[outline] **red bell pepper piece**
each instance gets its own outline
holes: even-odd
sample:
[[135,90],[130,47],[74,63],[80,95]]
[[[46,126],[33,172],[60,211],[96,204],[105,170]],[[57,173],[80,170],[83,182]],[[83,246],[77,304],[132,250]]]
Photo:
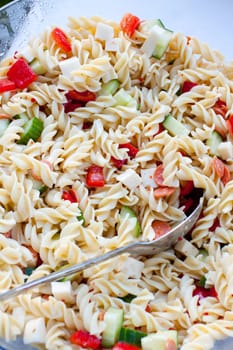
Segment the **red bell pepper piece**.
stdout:
[[65,113],[67,113],[72,112],[78,108],[83,107],[83,104],[79,102],[71,102],[73,101],[69,102],[63,104]]
[[220,227],[220,222],[218,218],[219,217],[216,217],[213,223],[213,224],[209,229],[209,231],[213,232],[217,229],[216,228]]
[[226,123],[228,131],[231,136],[233,136],[233,114],[231,114],[227,120]]
[[35,73],[28,64],[23,58],[19,58],[10,68],[7,73],[7,77],[13,82],[14,82],[16,87],[22,89],[26,88],[33,82],[37,79],[37,75]]
[[119,169],[121,169],[123,165],[127,163],[127,159],[125,159],[119,160],[112,156],[111,155],[111,160],[114,165]]
[[14,82],[6,78],[2,78],[4,79],[0,79],[0,93],[6,92],[8,91],[15,90],[16,88],[16,86]]
[[126,13],[123,17],[120,22],[120,27],[122,31],[130,37],[132,37],[138,27],[139,27],[140,23],[140,19],[136,16],[130,13]]
[[120,143],[119,148],[127,148],[128,150],[127,152],[130,158],[131,159],[135,158],[139,150],[136,147],[129,143],[124,143],[126,144],[121,144]]
[[158,135],[165,130],[164,129],[164,128],[162,123],[159,123],[159,126],[158,131],[152,136],[154,137]]
[[155,233],[155,239],[160,237],[162,236],[171,230],[171,226],[166,222],[161,221],[157,220],[155,220],[154,222],[153,220],[152,227]]
[[101,344],[101,340],[96,336],[95,335],[91,335],[89,332],[82,330],[78,330],[70,336],[70,341],[72,344],[80,346],[84,348],[89,348],[94,350],[99,348]]
[[189,180],[191,181],[185,181],[184,185],[182,186],[181,187],[180,194],[181,196],[185,196],[189,195],[192,191],[194,187],[194,185],[193,181]]
[[112,349],[113,350],[140,350],[140,348],[135,345],[126,343],[124,342],[119,342],[117,343],[116,343]]
[[77,203],[78,201],[78,199],[76,193],[73,189],[69,189],[71,190],[64,190],[62,193],[62,199],[64,200],[68,200],[72,203]]
[[83,124],[82,129],[85,130],[90,129],[92,127],[93,123],[89,121],[85,122],[83,122]]
[[67,36],[64,32],[64,31],[57,27],[52,30],[51,35],[53,39],[56,43],[60,49],[67,53],[71,52],[72,48],[69,40]]
[[197,83],[189,81],[184,81],[183,83],[181,92],[184,93],[188,92],[194,87],[198,85]]
[[218,295],[215,288],[216,287],[206,288],[199,286],[198,286],[194,289],[193,294],[193,296],[198,295],[199,299],[199,301],[204,298],[209,297],[219,298],[218,297]]
[[95,101],[96,99],[96,94],[93,92],[87,90],[87,91],[80,92],[75,90],[71,90],[67,92],[66,95],[65,95],[68,101],[70,100],[73,101],[82,102],[86,103],[90,101]]
[[88,187],[102,187],[105,185],[105,181],[103,172],[103,168],[99,166],[95,165],[92,165],[88,168],[86,178],[86,183]]
[[191,198],[189,198],[182,203],[182,204],[184,207],[183,211],[184,211],[185,214],[193,205],[194,204],[194,200]]
[[228,110],[225,102],[220,99],[218,99],[213,107],[213,111],[214,110],[216,114],[220,114],[223,118],[226,118],[226,114]]

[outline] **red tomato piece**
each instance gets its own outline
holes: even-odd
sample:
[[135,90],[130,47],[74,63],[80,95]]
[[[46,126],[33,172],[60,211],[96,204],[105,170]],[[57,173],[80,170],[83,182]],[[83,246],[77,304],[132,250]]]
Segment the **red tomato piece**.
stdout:
[[68,200],[72,203],[77,203],[78,201],[77,195],[75,191],[72,189],[68,190],[64,190],[62,193],[62,199],[64,200]]
[[220,179],[224,176],[224,173],[225,165],[220,159],[215,156],[212,161],[213,167],[214,172],[215,172]]
[[224,185],[226,185],[231,179],[231,175],[228,167],[226,165],[224,169],[224,174],[222,178],[221,179]]
[[126,13],[123,17],[120,22],[120,27],[122,31],[130,37],[132,37],[135,32],[138,28],[140,24],[140,19],[136,16],[130,13]]
[[71,52],[72,49],[71,46],[70,42],[67,36],[64,32],[64,31],[57,27],[52,30],[51,35],[53,39],[56,43],[60,49],[67,53]]
[[180,195],[185,196],[189,195],[192,191],[194,187],[194,184],[192,180],[189,180],[185,182],[183,186],[182,186],[180,191]]
[[16,87],[22,89],[26,88],[33,82],[37,79],[37,75],[35,73],[28,64],[23,58],[19,58],[10,68],[7,73],[7,77],[13,82],[14,82]]
[[95,101],[96,99],[96,95],[95,93],[90,91],[86,91],[80,92],[75,90],[71,90],[66,93],[66,95],[65,95],[68,101],[71,100],[71,101],[84,102],[86,103],[90,101]]
[[213,111],[214,110],[216,114],[220,114],[223,118],[226,118],[226,114],[228,110],[225,102],[220,99],[218,99],[213,107]]
[[119,160],[112,156],[111,155],[111,160],[114,165],[119,169],[121,169],[123,165],[127,163],[127,159],[125,159]]
[[128,150],[127,152],[130,158],[131,159],[135,158],[139,150],[136,147],[129,143],[124,143],[126,144],[121,144],[120,143],[119,148],[127,148]]
[[193,296],[198,295],[199,297],[199,301],[204,298],[209,297],[219,298],[218,297],[218,295],[215,288],[216,287],[206,288],[199,286],[198,286],[194,289],[193,294]]
[[117,343],[116,343],[112,349],[113,350],[140,350],[140,348],[135,345],[126,343],[124,342],[119,342]]
[[233,136],[233,114],[231,115],[230,115],[226,122],[227,128],[230,135]]
[[218,218],[219,217],[216,217],[213,223],[213,224],[209,229],[209,231],[213,232],[217,229],[216,228],[220,227],[220,222]]
[[85,122],[83,122],[83,124],[82,129],[85,130],[90,129],[92,127],[93,123],[89,121]]
[[80,347],[87,348],[94,349],[94,350],[99,348],[101,344],[101,340],[97,337],[98,336],[92,335],[88,332],[83,330],[78,330],[70,336],[70,342],[75,345],[82,346]]
[[8,91],[15,90],[16,88],[16,86],[14,82],[6,78],[2,79],[0,79],[0,93],[6,92]]
[[198,85],[197,83],[189,81],[184,81],[182,87],[182,93],[184,93],[188,92],[194,87]]
[[103,168],[99,166],[96,165],[92,165],[88,168],[86,178],[86,183],[88,187],[103,187],[105,184],[104,176],[103,172]]
[[154,190],[154,198],[157,199],[163,198],[169,196],[175,192],[175,188],[171,187],[159,187]]
[[153,175],[154,180],[157,185],[159,186],[163,186],[164,179],[163,177],[163,173],[164,169],[162,164],[160,164],[156,169]]
[[192,198],[188,198],[188,199],[184,201],[185,202],[181,204],[184,205],[184,209],[183,210],[185,214],[193,205],[194,204],[194,200]]
[[159,127],[157,133],[156,133],[153,135],[154,137],[158,135],[165,130],[164,129],[164,128],[162,123],[159,123]]
[[157,220],[155,220],[154,222],[153,220],[152,227],[155,233],[155,239],[160,237],[162,236],[171,230],[171,226],[166,222],[161,221]]
[[78,108],[83,107],[83,104],[78,102],[68,102],[63,104],[65,113],[69,113],[74,111]]

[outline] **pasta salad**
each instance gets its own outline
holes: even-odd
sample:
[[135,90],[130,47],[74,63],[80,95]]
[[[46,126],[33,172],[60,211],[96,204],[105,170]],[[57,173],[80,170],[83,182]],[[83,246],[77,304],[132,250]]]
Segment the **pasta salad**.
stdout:
[[67,32],[59,27],[50,28],[30,41],[28,45],[0,63],[0,291],[4,291],[63,268],[83,261],[136,240],[154,240],[169,231],[171,227],[183,220],[193,207],[197,196],[204,192],[204,207],[201,215],[192,231],[172,248],[155,256],[135,258],[125,254],[65,279],[35,288],[24,294],[0,303],[0,336],[9,341],[21,335],[25,344],[31,344],[41,349],[56,350],[109,348],[116,350],[153,350],[155,345],[162,350],[174,350],[211,349],[214,340],[233,335],[233,271],[233,177],[233,65],[225,63],[223,56],[195,38],[172,32],[159,20],[142,20],[129,12],[117,23],[97,17],[85,18],[69,18]]

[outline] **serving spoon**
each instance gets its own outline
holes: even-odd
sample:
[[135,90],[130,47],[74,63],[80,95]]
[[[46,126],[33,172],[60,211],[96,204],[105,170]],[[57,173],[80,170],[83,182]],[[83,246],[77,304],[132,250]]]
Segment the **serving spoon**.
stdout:
[[100,263],[115,257],[119,255],[124,253],[128,253],[134,256],[147,255],[153,255],[168,249],[174,245],[180,237],[182,237],[189,232],[194,225],[200,215],[203,205],[203,198],[201,198],[197,206],[186,219],[178,224],[168,232],[162,236],[152,241],[137,241],[115,249],[103,254],[67,268],[62,269],[58,271],[49,274],[49,275],[24,283],[24,284],[5,292],[0,293],[0,301],[2,301],[21,294],[26,291],[36,286],[51,282],[56,281],[79,272],[92,266]]

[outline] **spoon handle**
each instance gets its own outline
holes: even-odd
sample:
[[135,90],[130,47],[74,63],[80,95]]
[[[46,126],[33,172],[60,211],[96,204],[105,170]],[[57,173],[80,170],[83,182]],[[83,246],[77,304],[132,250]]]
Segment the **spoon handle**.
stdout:
[[104,254],[98,256],[67,268],[54,272],[46,276],[24,283],[24,284],[5,292],[0,293],[0,301],[1,301],[17,296],[30,289],[37,286],[50,282],[56,281],[79,272],[92,266],[100,263],[119,255],[129,250],[136,243],[131,243],[131,244],[117,248]]

